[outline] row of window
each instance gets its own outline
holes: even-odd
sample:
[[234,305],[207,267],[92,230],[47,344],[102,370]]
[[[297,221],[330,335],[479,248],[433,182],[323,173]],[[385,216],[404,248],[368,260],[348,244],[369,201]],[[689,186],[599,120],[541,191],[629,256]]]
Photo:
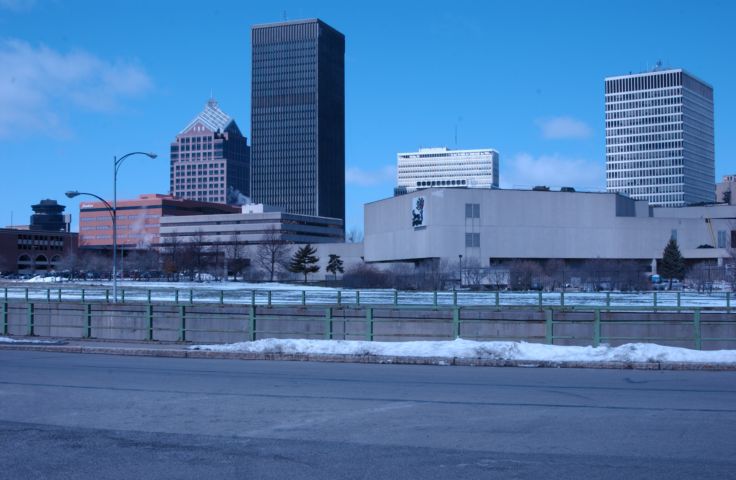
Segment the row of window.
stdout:
[[605,110],[608,111],[634,109],[648,108],[669,105],[682,104],[682,97],[678,95],[679,96],[666,97],[649,100],[639,101],[617,102],[616,103],[610,102],[606,102]]
[[606,80],[605,85],[605,92],[610,93],[627,92],[635,90],[643,90],[658,89],[683,86],[683,77],[682,72],[655,72],[650,74]]
[[644,143],[630,145],[612,146],[606,146],[606,153],[628,152],[643,151],[658,150],[679,149],[683,148],[683,142],[681,141],[660,142]]

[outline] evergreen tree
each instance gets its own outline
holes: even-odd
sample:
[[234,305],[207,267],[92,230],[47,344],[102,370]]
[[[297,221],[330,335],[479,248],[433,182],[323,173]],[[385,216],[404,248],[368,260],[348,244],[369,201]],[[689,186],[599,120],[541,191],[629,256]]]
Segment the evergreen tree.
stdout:
[[326,266],[326,270],[334,275],[337,280],[337,273],[344,273],[343,261],[341,259],[339,255],[335,254],[329,254],[328,266]]
[[669,279],[669,288],[671,289],[673,279],[683,280],[685,273],[685,263],[678,246],[677,241],[673,238],[671,238],[664,250],[660,270],[663,277]]
[[316,249],[310,244],[306,244],[295,252],[289,264],[289,270],[294,273],[300,273],[304,274],[304,283],[307,283],[307,275],[310,273],[316,273],[319,269],[318,263],[320,258],[316,256]]

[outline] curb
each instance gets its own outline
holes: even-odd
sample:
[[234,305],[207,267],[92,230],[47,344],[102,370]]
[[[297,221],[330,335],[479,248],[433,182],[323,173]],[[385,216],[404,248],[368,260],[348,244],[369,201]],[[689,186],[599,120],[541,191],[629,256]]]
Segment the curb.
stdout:
[[411,365],[456,366],[491,367],[615,369],[685,371],[736,371],[736,363],[649,362],[604,362],[558,361],[507,360],[467,358],[419,357],[359,355],[299,354],[237,352],[223,352],[200,350],[102,347],[17,344],[0,345],[0,350],[42,351],[46,352],[113,355],[205,359],[318,362]]

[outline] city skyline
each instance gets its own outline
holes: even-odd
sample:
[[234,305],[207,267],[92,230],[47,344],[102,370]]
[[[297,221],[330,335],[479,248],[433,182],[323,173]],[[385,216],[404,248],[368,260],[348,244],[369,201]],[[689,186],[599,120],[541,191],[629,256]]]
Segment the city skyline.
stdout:
[[[0,157],[9,165],[12,178],[0,211],[0,225],[9,224],[11,210],[17,220],[28,216],[29,205],[41,197],[61,199],[65,189],[87,189],[106,197],[111,195],[111,157],[135,150],[159,152],[159,160],[131,160],[120,173],[119,198],[132,198],[143,192],[168,192],[167,152],[171,136],[212,91],[249,137],[250,53],[249,26],[281,20],[285,9],[290,19],[319,17],[346,35],[346,228],[362,227],[363,203],[391,196],[396,181],[395,154],[432,145],[468,149],[493,146],[501,154],[501,187],[551,185],[603,190],[605,186],[604,107],[602,99],[604,77],[648,70],[661,58],[667,67],[684,68],[715,87],[716,180],[735,169],[736,141],[729,137],[736,95],[730,85],[734,67],[718,59],[728,57],[727,20],[735,10],[729,4],[690,12],[681,4],[654,2],[637,8],[637,17],[621,25],[604,16],[604,8],[566,1],[553,8],[542,4],[437,7],[424,9],[398,5],[388,19],[382,8],[342,7],[325,2],[306,5],[290,1],[276,7],[223,5],[206,15],[185,4],[176,11],[154,6],[147,18],[137,17],[135,4],[79,2],[63,9],[58,3],[0,2],[0,25],[5,33],[0,48],[0,57],[8,68],[0,76]],[[669,24],[687,21],[693,36],[677,42],[660,41]],[[183,34],[194,29],[163,26],[169,15],[172,25],[194,26],[204,21],[214,25],[205,40]],[[131,31],[107,36],[107,15],[131,20]],[[210,61],[197,53],[212,50],[215,43],[218,55]],[[211,74],[211,65],[221,65],[225,57],[229,67]],[[79,211],[74,201],[64,201],[70,213]],[[174,44],[183,44],[180,52],[167,58]],[[380,39],[370,22],[380,22]],[[634,8],[635,2],[623,3],[621,11]],[[616,29],[615,52],[610,35]]]

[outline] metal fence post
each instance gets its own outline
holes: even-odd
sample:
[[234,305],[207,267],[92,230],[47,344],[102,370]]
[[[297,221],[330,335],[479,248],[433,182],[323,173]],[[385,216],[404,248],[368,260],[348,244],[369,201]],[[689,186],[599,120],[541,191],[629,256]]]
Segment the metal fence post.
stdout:
[[543,300],[542,291],[539,291],[538,294],[538,305],[540,310],[542,310],[543,306]]
[[7,301],[3,302],[2,309],[2,329],[3,335],[7,335],[8,333],[8,305]]
[[256,302],[256,292],[255,290],[251,290],[251,306],[255,306]]
[[81,289],[81,302],[85,302],[85,289],[83,289],[85,288]]
[[150,305],[151,301],[151,291],[149,288],[147,291],[147,301]]
[[174,298],[175,304],[179,305],[179,291],[180,290],[176,289],[174,291]]
[[461,333],[460,328],[460,309],[461,308],[457,307],[453,309],[453,335],[455,339],[461,338],[460,337]]
[[453,287],[453,306],[457,306],[458,304],[458,297],[457,292]]
[[46,294],[46,299],[47,303],[50,303],[50,299],[51,295],[50,293],[50,289],[47,289]]
[[356,292],[356,305],[360,305],[360,292],[358,289]]
[[193,304],[193,291],[191,288],[189,291],[189,304]]
[[398,290],[394,290],[393,295],[393,305],[396,306],[398,305]]
[[[610,307],[611,303],[611,296],[610,292],[606,292],[606,306],[609,307]],[[607,309],[607,312],[610,312],[610,309]]]
[[29,290],[26,286],[25,291],[25,301],[28,302],[29,300]]
[[340,306],[341,304],[341,290],[337,290],[337,305]]
[[125,289],[121,289],[121,303],[125,303]]
[[554,344],[553,329],[553,313],[552,309],[544,310],[545,314],[545,336],[547,344]]
[[433,307],[437,308],[438,304],[438,292],[435,290],[433,293]]
[[679,309],[681,306],[681,292],[678,291],[676,294],[676,298],[677,306]]
[[180,333],[179,340],[183,342],[186,341],[186,305],[179,305],[180,325]]
[[496,289],[495,296],[495,305],[496,307],[500,306],[500,292],[497,290]]
[[730,313],[731,307],[731,295],[730,293],[732,292],[727,292],[726,295],[726,303],[727,313]]
[[694,334],[694,338],[695,348],[698,350],[702,350],[701,324],[701,314],[700,309],[695,309],[693,314]]
[[29,302],[28,307],[27,313],[28,321],[28,334],[29,336],[33,336],[35,335],[34,326],[35,317],[34,308],[34,304]]
[[366,310],[366,341],[373,341],[374,335],[374,327],[373,308],[369,307]]
[[257,326],[256,321],[256,309],[255,305],[251,305],[249,312],[249,321],[248,325],[249,335],[250,341],[256,341],[257,334],[256,329]]
[[560,294],[560,306],[563,307],[565,306],[565,302],[564,291],[561,291]]
[[220,304],[224,304],[224,290],[220,290],[219,301]]
[[657,310],[658,301],[657,300],[657,291],[653,292],[653,311],[656,312]]
[[332,311],[332,307],[327,307],[325,315],[325,319],[324,338],[328,340],[333,339],[333,328]]
[[57,294],[57,299],[60,303],[62,300],[62,292],[61,288],[59,288]]
[[301,292],[301,305],[304,306],[306,305],[306,292],[307,291],[303,290]]
[[151,342],[154,338],[153,323],[153,305],[148,303],[147,308],[147,320],[148,330],[147,339]]
[[105,299],[106,303],[109,303],[109,289],[105,289]]
[[6,301],[7,303],[8,297],[8,288],[6,287],[4,287],[4,301]]
[[272,292],[273,291],[269,290],[267,292],[267,303],[268,307],[271,307],[272,305]]
[[84,338],[90,338],[92,337],[91,333],[92,329],[92,305],[88,303],[85,306],[85,331]]
[[593,336],[593,346],[598,347],[600,343],[601,335],[601,313],[600,309],[595,309],[594,313]]

